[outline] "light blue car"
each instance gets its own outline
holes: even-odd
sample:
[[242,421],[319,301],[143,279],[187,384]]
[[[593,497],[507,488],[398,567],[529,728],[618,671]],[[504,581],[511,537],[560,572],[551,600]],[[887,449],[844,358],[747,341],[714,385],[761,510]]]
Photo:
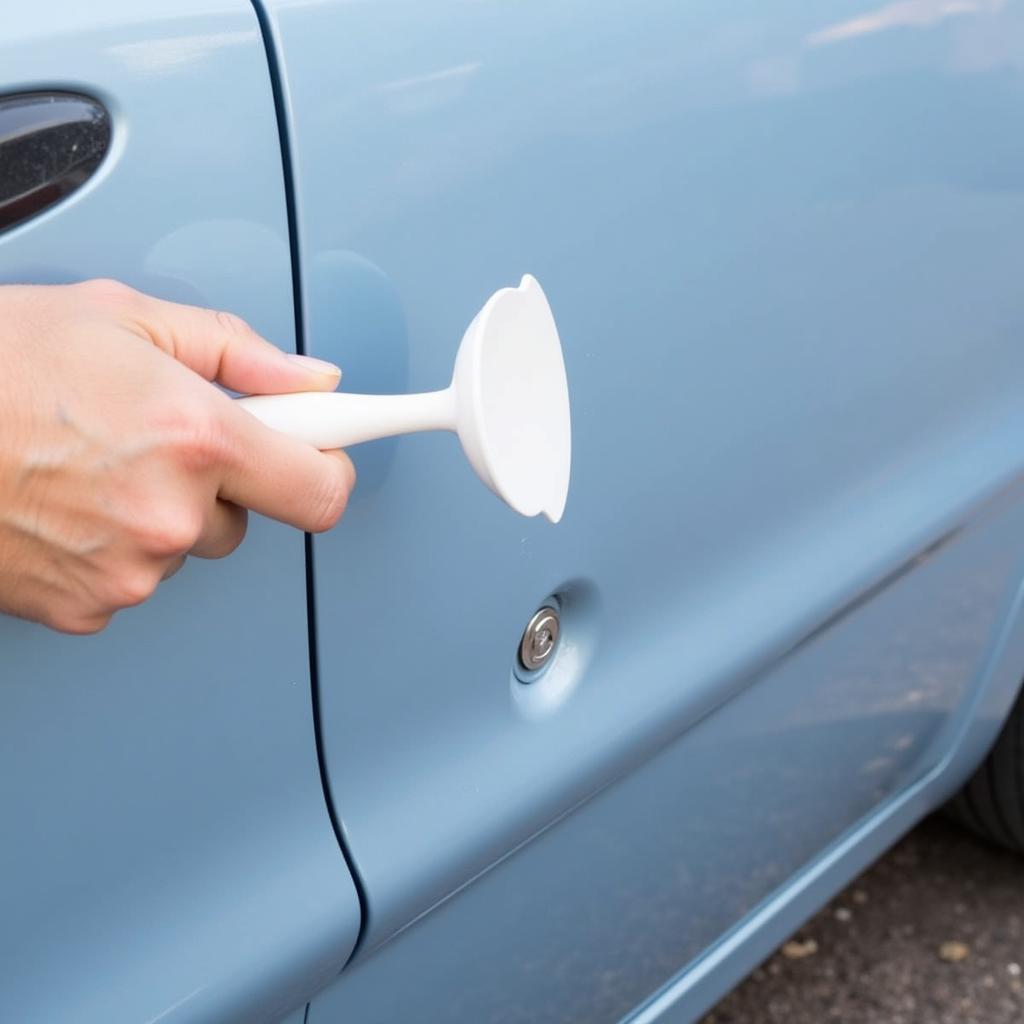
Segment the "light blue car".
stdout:
[[[224,564],[196,561],[97,637],[65,637],[16,619],[0,618],[0,1021],[384,1024],[676,1024],[693,1021],[887,846],[956,793],[959,814],[1002,843],[1024,849],[1024,630],[1024,156],[1021,4],[999,2],[684,0],[45,0],[7,4],[0,26],[0,280],[54,282],[110,276],[162,297],[236,311],[277,344],[338,361],[351,392],[403,393],[443,386],[464,327],[489,294],[531,272],[542,283],[561,330],[572,404],[573,477],[562,523],[519,517],[480,485],[451,437],[422,434],[353,448],[360,481],[342,525],[315,540],[263,519]],[[542,608],[559,635],[529,668],[518,654],[527,625]]]

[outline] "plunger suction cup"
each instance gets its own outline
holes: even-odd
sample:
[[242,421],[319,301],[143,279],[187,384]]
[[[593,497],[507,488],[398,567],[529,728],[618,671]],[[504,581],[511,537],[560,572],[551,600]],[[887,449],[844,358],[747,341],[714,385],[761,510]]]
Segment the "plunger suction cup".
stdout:
[[323,392],[242,398],[239,403],[268,426],[322,449],[340,448],[378,438],[423,430],[456,430],[468,460],[482,481],[514,510],[526,516],[545,515],[553,524],[559,521],[566,505],[571,465],[571,426],[567,379],[557,327],[543,290],[533,276],[525,275],[517,288],[504,288],[493,294],[468,327],[459,346],[451,386],[439,392],[396,396],[361,395]]

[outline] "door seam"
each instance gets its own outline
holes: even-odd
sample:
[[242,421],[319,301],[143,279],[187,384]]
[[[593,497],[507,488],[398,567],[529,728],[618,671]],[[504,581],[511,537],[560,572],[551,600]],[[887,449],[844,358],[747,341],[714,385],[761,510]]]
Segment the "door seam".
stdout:
[[[305,322],[299,241],[298,219],[288,107],[282,57],[269,15],[260,0],[251,0],[262,38],[273,97],[280,151],[290,253],[295,337],[297,352],[306,354]],[[315,592],[313,536],[306,532],[304,539],[306,606],[311,702],[316,752],[322,792],[327,812],[342,855],[351,875],[359,907],[359,923],[358,932],[346,965],[362,947],[368,924],[368,907],[364,884],[345,840],[343,825],[335,810],[325,758],[322,728]]]

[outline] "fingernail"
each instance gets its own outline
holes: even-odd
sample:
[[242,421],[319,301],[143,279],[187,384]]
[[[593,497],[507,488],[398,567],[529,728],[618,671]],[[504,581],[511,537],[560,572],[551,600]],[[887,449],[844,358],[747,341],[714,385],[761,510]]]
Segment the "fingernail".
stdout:
[[332,363],[309,356],[294,354],[288,354],[287,358],[307,370],[314,373],[322,375],[336,377],[340,378],[342,372],[340,368]]

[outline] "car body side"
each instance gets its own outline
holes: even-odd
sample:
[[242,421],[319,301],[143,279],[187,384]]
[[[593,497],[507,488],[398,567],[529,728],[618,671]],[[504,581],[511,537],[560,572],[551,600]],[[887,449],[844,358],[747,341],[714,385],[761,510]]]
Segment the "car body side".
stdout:
[[[354,450],[360,481],[341,528],[310,541],[264,521],[226,565],[189,566],[147,607],[122,615],[103,638],[71,641],[6,619],[2,762],[8,942],[0,998],[21,1019],[272,1020],[310,997],[308,1022],[689,1022],[855,873],[962,783],[993,740],[1024,675],[1023,300],[1016,273],[1024,252],[1024,146],[1009,129],[1024,102],[1013,41],[1024,36],[1017,7],[830,3],[548,3],[206,1],[148,8],[104,0],[100,10],[22,11],[4,45],[2,89],[72,88],[104,100],[114,117],[114,152],[94,180],[64,205],[0,238],[0,275],[7,280],[118,276],[143,289],[237,311],[276,342],[340,362],[352,391],[427,390],[444,385],[461,331],[487,295],[530,271],[542,282],[561,328],[573,406],[574,464],[567,514],[558,526],[518,518],[478,485],[450,437],[407,437]],[[512,670],[520,632],[538,606],[554,598],[563,612],[561,645],[548,674],[524,685]]]

